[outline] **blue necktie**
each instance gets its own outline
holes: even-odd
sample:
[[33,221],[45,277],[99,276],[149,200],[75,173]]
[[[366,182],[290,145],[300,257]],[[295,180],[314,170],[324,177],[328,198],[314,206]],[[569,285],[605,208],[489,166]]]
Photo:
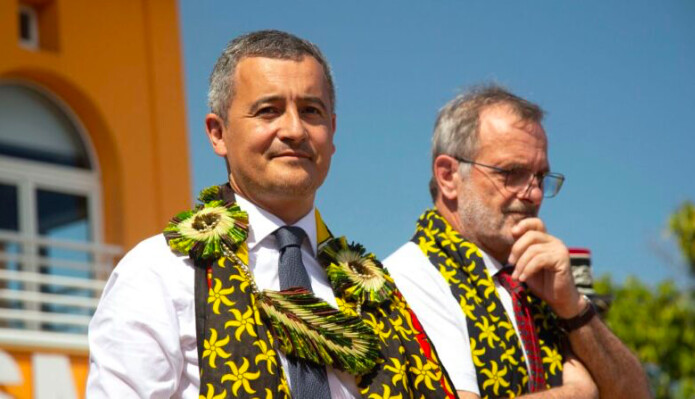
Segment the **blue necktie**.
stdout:
[[[303,229],[295,226],[284,226],[279,228],[273,233],[277,241],[280,252],[279,263],[279,277],[281,290],[298,287],[303,287],[312,292],[310,281],[301,257],[301,244],[306,235]],[[288,371],[293,399],[327,399],[331,398],[325,367],[288,356]]]

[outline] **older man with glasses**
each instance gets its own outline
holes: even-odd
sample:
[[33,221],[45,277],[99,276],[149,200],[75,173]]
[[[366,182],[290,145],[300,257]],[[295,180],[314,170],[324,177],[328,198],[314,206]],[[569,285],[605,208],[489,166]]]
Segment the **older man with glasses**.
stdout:
[[649,397],[646,377],[637,359],[599,319],[589,299],[579,294],[573,282],[568,251],[562,241],[548,233],[538,214],[543,199],[556,196],[564,183],[564,175],[550,172],[546,135],[541,124],[543,112],[539,107],[497,86],[483,86],[457,96],[441,110],[435,125],[432,148],[433,172],[430,189],[435,207],[425,212],[418,220],[414,237],[384,261],[401,291],[416,313],[435,346],[460,398],[529,396],[536,398],[630,397],[635,398]]

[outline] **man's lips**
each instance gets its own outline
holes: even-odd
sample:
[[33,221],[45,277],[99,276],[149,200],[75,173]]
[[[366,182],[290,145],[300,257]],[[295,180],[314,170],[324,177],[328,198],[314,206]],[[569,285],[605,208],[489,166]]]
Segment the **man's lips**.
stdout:
[[515,216],[525,218],[529,218],[536,217],[537,213],[535,211],[531,210],[526,211],[514,210],[509,210],[504,212],[505,215]]
[[271,155],[271,158],[299,158],[310,159],[312,158],[311,154],[305,153],[307,152],[297,151],[284,151]]

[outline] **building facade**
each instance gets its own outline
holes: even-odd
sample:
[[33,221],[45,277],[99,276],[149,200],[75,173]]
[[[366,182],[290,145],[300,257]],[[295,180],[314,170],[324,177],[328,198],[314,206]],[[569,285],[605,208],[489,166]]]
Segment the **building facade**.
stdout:
[[88,364],[86,328],[111,269],[122,253],[144,237],[160,232],[170,216],[190,206],[190,181],[178,10],[176,0],[132,0],[101,2],[85,0],[9,0],[0,2],[0,397],[32,398],[83,397]]

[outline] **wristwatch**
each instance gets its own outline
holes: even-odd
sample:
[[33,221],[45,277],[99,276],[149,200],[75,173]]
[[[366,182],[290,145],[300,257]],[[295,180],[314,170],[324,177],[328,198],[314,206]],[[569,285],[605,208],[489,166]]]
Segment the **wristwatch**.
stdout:
[[596,316],[597,312],[595,307],[591,300],[585,295],[583,295],[587,305],[579,314],[573,317],[568,319],[558,318],[558,326],[566,333],[573,331],[585,325],[592,320],[594,316]]

